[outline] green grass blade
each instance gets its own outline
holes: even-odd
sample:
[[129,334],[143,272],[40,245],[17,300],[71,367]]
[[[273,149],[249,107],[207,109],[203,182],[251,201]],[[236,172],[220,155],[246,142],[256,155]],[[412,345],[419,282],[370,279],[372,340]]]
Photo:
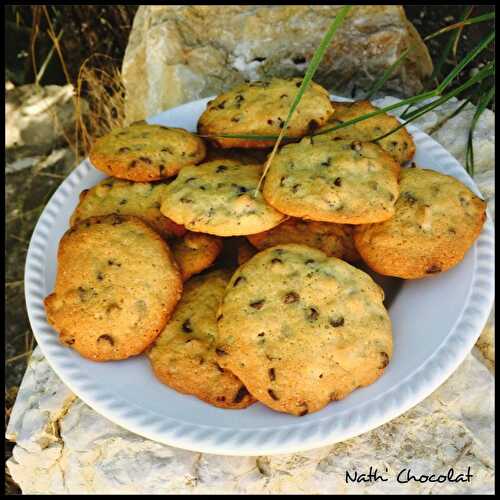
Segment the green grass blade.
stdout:
[[410,117],[398,126],[387,133],[373,139],[374,143],[396,132],[421,116],[435,108],[443,104],[453,97],[458,95],[468,88],[490,76],[491,76],[491,71],[484,71],[482,75],[478,74],[472,79],[440,98],[420,108],[413,113],[411,117]]
[[495,33],[494,31],[474,49],[467,54],[462,60],[448,75],[438,86],[438,92],[441,93],[446,89],[459,73],[485,49],[495,38]]
[[495,93],[495,87],[493,86],[488,93],[483,96],[477,106],[471,124],[468,135],[468,138],[466,154],[466,169],[468,173],[472,176],[474,175],[474,162],[473,139],[473,135],[475,127],[479,119],[482,114],[494,97]]
[[335,17],[314,54],[309,64],[296,97],[293,102],[280,134],[266,163],[261,177],[257,186],[256,193],[258,192],[272,161],[287,128],[290,120],[301,99],[310,83],[330,44],[337,30],[343,22],[352,6],[347,5],[342,7]]

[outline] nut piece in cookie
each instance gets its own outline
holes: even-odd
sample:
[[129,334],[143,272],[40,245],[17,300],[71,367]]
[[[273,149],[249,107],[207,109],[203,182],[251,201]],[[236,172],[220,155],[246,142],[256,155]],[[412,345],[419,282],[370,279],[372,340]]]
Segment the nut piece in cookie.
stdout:
[[[396,118],[385,113],[376,116],[336,130],[313,137],[317,142],[341,139],[369,142],[397,128],[400,124]],[[411,136],[405,128],[402,128],[392,134],[377,141],[378,145],[400,163],[404,163],[412,159],[415,153],[415,145]],[[344,102],[332,102],[335,111],[327,124],[317,132],[321,132],[341,123],[349,121],[369,113],[379,110],[368,101],[357,101],[352,103]]]
[[[291,106],[298,92],[302,79],[294,78],[289,80],[274,78],[267,82],[254,82],[241,85],[221,95],[210,101],[198,122],[198,131],[201,135],[216,136],[228,134],[233,135],[259,135],[278,136],[283,127]],[[287,137],[300,138],[324,125],[333,112],[333,108],[327,90],[312,81],[304,94],[288,125],[286,132]],[[214,137],[212,139],[221,148],[265,148],[274,145],[274,140],[263,140]]]
[[446,271],[460,262],[479,235],[486,218],[486,204],[454,177],[444,175],[435,171],[421,168],[406,168],[401,170],[400,195],[396,203],[394,218],[378,224],[360,225],[355,230],[354,240],[357,249],[368,266],[380,274],[408,279],[422,278]]
[[159,180],[176,175],[183,166],[198,164],[203,160],[206,154],[206,149],[202,139],[181,128],[166,127],[158,125],[150,125],[142,122],[124,128],[116,129],[97,139],[93,145],[88,158],[96,168],[113,177],[139,182],[145,182]]
[[178,263],[181,275],[183,281],[186,281],[192,276],[201,272],[212,265],[221,251],[223,246],[222,239],[211,235],[200,233],[187,232],[182,238],[178,239],[171,243],[172,252],[177,263]]
[[252,234],[269,229],[277,225],[284,219],[284,215],[267,204],[260,191],[255,193],[262,171],[262,166],[255,164],[245,164],[232,160],[219,160],[205,163],[192,167],[184,167],[177,177],[167,188],[163,197],[161,212],[167,217],[191,231],[223,236],[232,236]]
[[121,360],[141,353],[151,344],[167,323],[182,293],[182,282],[178,269],[167,244],[157,233],[141,220],[132,216],[115,215],[92,217],[84,220],[67,231],[60,242],[58,252],[58,267],[54,291],[44,301],[48,321],[59,334],[62,343],[71,347],[84,357],[96,361]]
[[111,214],[130,215],[138,217],[147,223],[163,237],[169,239],[183,236],[187,230],[161,214],[160,210],[161,200],[168,183],[141,183],[111,178],[107,178],[95,186],[81,193],[79,202],[69,221],[72,226],[89,217],[106,215]]
[[183,296],[177,307],[171,320],[159,336],[148,353],[155,375],[163,383],[180,392],[193,395],[206,402],[218,407],[232,409],[245,408],[255,401],[241,381],[228,370],[221,368],[218,362],[218,356],[215,351],[217,333],[216,314],[230,275],[227,271],[217,270],[191,279],[185,285]]
[[383,372],[392,356],[392,331],[390,318],[383,304],[383,291],[367,274],[334,257],[328,257],[321,251],[304,245],[288,244],[275,246],[258,253],[236,270],[226,288],[218,316],[217,353],[220,365],[232,371],[245,385],[253,396],[272,409],[300,416],[320,410],[331,401],[342,399],[357,388],[373,383]]
[[375,144],[364,142],[340,140],[317,143],[314,137],[302,139],[299,143],[285,146],[275,156],[264,181],[263,194],[269,204],[284,214],[305,219],[343,224],[362,224],[387,220],[394,215],[394,205],[399,194],[398,179],[400,165],[388,154]]
[[353,233],[354,226],[343,224],[338,224],[325,222],[309,221],[291,217],[274,228],[264,232],[247,236],[248,240],[255,247],[260,250],[266,249],[279,244],[294,243],[304,244],[322,250],[328,256],[333,256],[351,262],[357,261],[360,258],[354,246]]

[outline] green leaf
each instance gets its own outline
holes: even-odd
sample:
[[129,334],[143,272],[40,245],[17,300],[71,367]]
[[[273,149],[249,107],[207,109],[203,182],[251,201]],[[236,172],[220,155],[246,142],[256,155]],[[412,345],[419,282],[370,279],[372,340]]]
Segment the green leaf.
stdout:
[[468,138],[467,148],[466,153],[466,169],[468,173],[472,176],[474,175],[474,163],[473,140],[473,135],[475,127],[480,117],[489,104],[492,100],[495,94],[495,87],[493,86],[488,93],[483,95],[476,108],[471,124],[469,131]]
[[310,83],[330,44],[337,30],[343,22],[352,6],[343,6],[335,17],[314,54],[309,64],[296,97],[293,102],[281,131],[271,153],[266,162],[263,173],[259,181],[256,191],[257,193],[276,153],[278,147],[288,126],[290,120],[301,99]]

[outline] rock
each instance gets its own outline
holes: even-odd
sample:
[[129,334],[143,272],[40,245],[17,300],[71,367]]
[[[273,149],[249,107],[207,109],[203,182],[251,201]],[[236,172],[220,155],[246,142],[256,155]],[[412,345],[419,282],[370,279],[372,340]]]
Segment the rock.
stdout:
[[[75,127],[75,115],[73,93],[73,86],[68,84],[64,86],[51,85],[44,87],[32,84],[6,89],[5,109],[6,117],[6,172],[10,173],[31,166],[36,163],[41,162],[55,149],[60,149],[64,146],[68,147],[68,138],[72,137]],[[82,100],[83,113],[87,111],[86,103]]]
[[[25,494],[160,494],[173,493],[192,494],[255,493],[268,494],[291,493],[334,494],[349,493],[412,494],[447,493],[490,494],[494,492],[493,426],[493,377],[479,360],[470,355],[446,382],[428,398],[401,416],[369,432],[341,443],[301,453],[258,457],[231,457],[191,452],[156,443],[124,430],[98,414],[69,392],[53,372],[37,347],[33,354],[6,432],[8,439],[18,441],[7,464],[10,473]],[[399,471],[410,468],[414,474],[446,474],[451,466],[458,473],[466,473],[469,466],[473,475],[472,483],[417,483],[400,484],[395,480]],[[371,465],[390,478],[388,482],[345,484],[346,471],[368,472]]]
[[[203,6],[197,5],[165,6],[140,6],[136,14],[122,66],[122,74],[126,89],[126,117],[128,124],[182,103],[219,93],[247,80],[266,79],[272,76],[287,77],[303,75],[314,52],[340,6],[289,5],[259,6],[248,5],[222,6]],[[358,5],[353,8],[336,34],[315,76],[315,81],[338,93],[350,93],[356,88],[368,88],[398,57],[412,43],[415,47],[383,88],[402,95],[414,95],[423,89],[423,81],[432,73],[432,63],[427,49],[413,26],[407,19],[401,5]]]

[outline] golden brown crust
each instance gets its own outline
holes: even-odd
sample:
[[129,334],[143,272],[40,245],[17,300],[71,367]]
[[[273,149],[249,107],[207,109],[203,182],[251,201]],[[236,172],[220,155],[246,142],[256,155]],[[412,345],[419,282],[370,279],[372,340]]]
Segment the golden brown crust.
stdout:
[[401,171],[400,195],[396,204],[394,217],[382,223],[357,226],[355,233],[355,245],[364,261],[374,270],[380,274],[408,279],[418,279],[448,270],[460,262],[479,235],[486,217],[486,204],[455,178],[430,170],[418,168],[406,168]]
[[[400,124],[396,118],[390,115],[384,113],[340,129],[320,135],[315,136],[315,140],[320,141],[336,140],[340,138],[348,140],[356,140],[369,142],[397,128]],[[400,163],[404,163],[412,159],[415,153],[416,148],[411,136],[405,128],[402,128],[377,142],[378,145]],[[351,103],[341,102],[332,102],[335,111],[327,124],[321,128],[318,132],[328,129],[336,125],[359,117],[366,114],[371,113],[379,109],[371,104],[370,102],[365,100]]]
[[[302,79],[298,78],[287,80],[274,78],[267,82],[255,82],[241,85],[219,96],[208,103],[207,108],[201,116],[198,123],[198,130],[200,134],[209,136],[226,135],[256,135],[279,136]],[[304,94],[288,126],[286,133],[288,137],[300,138],[325,124],[334,111],[330,102],[328,92],[316,83],[312,82]],[[266,148],[274,145],[275,140],[263,141],[257,141],[252,139],[218,138],[212,140],[222,148]]]
[[58,252],[58,269],[54,291],[44,301],[49,323],[59,332],[61,342],[71,347],[84,357],[97,361],[118,360],[139,354],[145,350],[162,330],[173,311],[182,293],[182,283],[177,266],[165,241],[145,223],[133,216],[112,215],[88,218],[67,231],[60,242]]
[[260,252],[236,270],[227,286],[218,317],[217,353],[220,364],[234,373],[245,385],[253,396],[272,409],[297,415],[318,411],[331,401],[341,399],[358,387],[370,384],[382,374],[392,355],[392,336],[390,319],[383,305],[383,291],[367,274],[340,260],[305,245],[289,244],[276,246]]
[[313,138],[304,138],[300,143],[284,146],[275,157],[268,171],[264,182],[263,195],[269,204],[284,214],[305,219],[343,224],[362,224],[386,220],[393,216],[395,202],[399,193],[398,180],[400,165],[377,145],[371,143],[343,140],[318,142]]
[[260,250],[266,249],[279,244],[296,243],[303,244],[316,248],[324,252],[328,256],[336,257],[350,262],[354,262],[360,259],[359,255],[354,246],[353,235],[354,226],[324,222],[310,221],[291,217],[271,230],[247,236],[248,241],[255,247]]
[[114,130],[96,140],[89,154],[89,159],[96,168],[111,176],[136,182],[146,182],[164,179],[177,174],[184,166],[200,163],[206,155],[206,150],[203,140],[183,129],[156,125],[150,125],[142,122],[128,127]]
[[106,215],[114,213],[124,215],[132,215],[140,218],[147,223],[163,237],[169,239],[183,236],[187,230],[161,214],[160,207],[163,194],[167,186],[167,183],[141,183],[111,178],[107,178],[95,186],[80,193],[79,203],[72,215],[70,221],[72,226],[89,217]]
[[220,408],[235,409],[248,407],[255,401],[238,378],[229,371],[221,368],[218,363],[215,349],[217,332],[216,321],[216,312],[231,274],[226,271],[218,270],[193,278],[186,283],[184,293],[171,320],[157,339],[148,353],[155,375],[163,383],[182,393],[193,395],[202,400]]
[[177,240],[172,243],[172,252],[177,263],[178,263],[181,276],[183,281],[187,281],[190,277],[203,271],[212,265],[221,251],[223,246],[222,239],[211,235],[200,233],[187,232],[182,238]]

